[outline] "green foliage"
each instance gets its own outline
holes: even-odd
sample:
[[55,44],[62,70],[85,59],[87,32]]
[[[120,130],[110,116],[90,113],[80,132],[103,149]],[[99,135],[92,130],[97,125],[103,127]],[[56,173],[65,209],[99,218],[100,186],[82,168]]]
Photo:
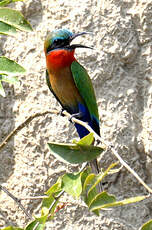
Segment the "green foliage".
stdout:
[[[107,191],[103,191],[100,193],[97,192],[97,185],[109,174],[117,173],[121,168],[115,168],[119,162],[117,162],[110,165],[106,170],[102,172],[98,175],[92,174],[90,168],[85,169],[84,171],[72,174],[73,173],[68,173],[64,175],[60,178],[61,182],[60,186],[61,186],[59,190],[62,189],[70,195],[77,199],[81,197],[88,207],[94,213],[99,216],[99,211],[103,209],[103,210],[109,208],[133,203],[141,201],[147,198],[146,196],[139,196],[126,199],[117,202],[115,195],[110,194],[109,195]],[[90,134],[83,138],[79,141],[73,141],[74,144],[62,144],[50,143],[48,144],[51,151],[55,155],[60,156],[64,160],[70,163],[80,163],[94,159],[104,150],[91,145],[94,140],[93,134]],[[51,202],[55,200],[51,197],[46,199],[50,200],[49,201],[49,206],[51,206]]]
[[151,220],[147,222],[139,229],[142,230],[152,230],[152,220]]
[[52,143],[48,143],[49,148],[53,154],[54,156],[58,157],[63,161],[65,161],[72,164],[79,164],[84,162],[88,162],[92,160],[97,158],[103,151],[104,150],[100,147],[90,145],[92,142],[92,134],[85,138],[87,139],[83,138],[78,142],[74,141],[76,143],[74,144]]
[[[19,30],[24,31],[32,31],[32,28],[30,24],[29,23],[19,11],[4,7],[1,7],[2,6],[4,6],[12,2],[19,1],[17,0],[2,0],[0,2],[0,34],[9,35],[11,35],[15,36]],[[25,69],[21,66],[15,62],[7,58],[2,56],[1,58],[0,56],[0,95],[5,96],[5,92],[3,88],[2,81],[9,82],[7,83],[15,84],[19,82],[16,76],[16,75],[25,73]]]
[[16,29],[12,26],[5,23],[1,21],[0,22],[0,33],[3,34],[8,35],[15,36],[17,32],[16,33]]
[[82,191],[81,175],[81,173],[71,174],[73,173],[67,173],[69,174],[65,174],[62,178],[62,189],[66,192],[74,197],[78,198],[80,195]]
[[107,194],[109,193],[104,192],[102,193],[97,195],[97,196],[93,201],[90,206],[90,210],[93,211],[97,209],[105,209],[118,206],[123,206],[123,205],[135,203],[143,200],[146,199],[146,196],[139,196],[126,199],[120,201],[116,201],[116,198],[112,195]]
[[2,56],[1,58],[0,56],[0,94],[3,96],[5,96],[5,93],[2,85],[2,81],[9,82],[7,83],[15,84],[19,83],[19,81],[17,77],[14,75],[21,74],[25,73],[25,69],[21,66],[15,62],[7,58]]
[[0,230],[24,230],[21,228],[9,226]]
[[[126,204],[130,204],[141,201],[147,198],[147,196],[140,196],[129,198],[123,200],[117,201],[116,197],[112,194],[110,194],[106,191],[101,191],[103,192],[98,193],[97,189],[97,185],[108,175],[113,173],[117,173],[121,168],[114,168],[119,164],[117,162],[110,165],[106,170],[102,170],[100,174],[96,175],[92,173],[90,167],[85,168],[84,170],[76,173],[67,173],[62,176],[58,178],[57,182],[49,188],[49,190],[45,193],[46,197],[42,200],[41,213],[39,217],[34,217],[34,220],[27,225],[23,230],[32,230],[34,229],[41,230],[45,229],[46,222],[52,220],[56,212],[57,212],[62,208],[66,206],[60,206],[60,200],[61,196],[65,191],[69,196],[69,201],[71,196],[77,199],[81,198],[85,203],[91,212],[92,211],[95,215],[99,216],[101,210],[104,210],[108,208],[126,205]],[[75,147],[81,147],[88,146],[93,142],[93,136],[94,135],[90,134],[78,142],[75,141]],[[55,147],[55,151],[60,150],[61,152],[60,145],[64,153],[66,147],[67,148],[67,145],[62,145],[57,144],[55,145],[59,145],[59,149]],[[143,226],[142,230],[150,230],[150,228],[145,228],[152,225],[150,221]],[[2,229],[5,230],[21,230],[18,228],[13,228],[9,227],[8,229]],[[73,154],[80,155],[79,151],[75,151],[75,148],[74,149]],[[68,145],[68,147],[70,146],[70,150],[67,151],[66,154],[71,150],[71,146],[72,145]],[[88,158],[88,156],[86,150],[86,154]],[[73,156],[75,160],[75,156],[71,155]],[[83,154],[83,152],[80,153]],[[90,154],[89,157],[90,160]],[[72,147],[73,149],[73,144]],[[52,146],[51,149],[52,151]],[[65,152],[63,155],[64,156]]]
[[16,10],[4,7],[0,7],[0,33],[3,34],[7,35],[11,35],[15,36],[16,35],[18,30],[25,31],[27,32],[32,31],[32,28],[28,21],[25,19],[21,12],[20,12]]
[[[70,195],[77,199],[81,197],[88,207],[90,211],[94,212],[95,214],[99,216],[99,211],[103,209],[103,210],[109,208],[133,203],[138,202],[146,198],[146,196],[142,196],[130,198],[119,201],[117,201],[115,196],[105,191],[98,193],[96,189],[97,184],[106,176],[111,169],[117,165],[117,163],[110,165],[104,172],[99,175],[92,174],[89,167],[84,170],[84,171],[76,173],[68,173],[59,178],[55,184],[45,193],[48,197],[43,199],[42,204],[41,215],[39,218],[35,217],[35,219],[29,224],[27,226],[24,230],[31,230],[34,228],[41,230],[45,229],[45,223],[53,218],[55,213],[57,212],[56,209],[58,207],[60,196],[58,199],[58,196],[61,191],[65,191]],[[147,228],[141,230],[151,230]]]
[[1,0],[0,3],[0,7],[5,6],[13,2],[22,1],[24,0]]
[[19,74],[21,74],[25,73],[25,69],[14,61],[11,60],[5,57],[1,56],[0,59],[0,74],[3,75],[9,75],[13,76]]
[[89,134],[80,139],[77,143],[76,141],[75,144],[80,145],[91,145],[93,143],[94,139],[94,134],[93,133],[89,133]]
[[46,209],[42,216],[38,218],[35,218],[35,220],[31,222],[31,223],[26,226],[24,230],[31,230],[36,229],[37,230],[41,230],[45,229],[45,224],[48,217],[48,215],[49,211]]
[[46,211],[44,210],[49,210],[51,206],[51,209],[49,213],[49,217],[52,218],[53,218],[56,207],[59,202],[59,199],[54,198],[59,194],[59,192],[63,191],[62,190],[61,185],[62,182],[60,177],[57,181],[45,194],[48,195],[48,198],[44,198],[42,202],[42,209],[41,213],[42,217],[43,215]]

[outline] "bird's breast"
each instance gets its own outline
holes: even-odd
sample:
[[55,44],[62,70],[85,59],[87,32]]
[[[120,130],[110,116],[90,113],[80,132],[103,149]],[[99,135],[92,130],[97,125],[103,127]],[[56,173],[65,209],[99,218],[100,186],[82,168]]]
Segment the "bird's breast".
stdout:
[[73,79],[70,67],[69,66],[61,69],[59,69],[55,71],[49,71],[49,80],[53,91],[62,104],[67,107],[78,107],[78,103],[83,103],[83,101],[82,97],[81,97]]
[[70,66],[71,64],[75,59],[74,54],[74,50],[58,49],[52,51],[48,54],[46,54],[46,59],[47,67],[52,69],[57,70],[61,68],[61,69],[65,67]]

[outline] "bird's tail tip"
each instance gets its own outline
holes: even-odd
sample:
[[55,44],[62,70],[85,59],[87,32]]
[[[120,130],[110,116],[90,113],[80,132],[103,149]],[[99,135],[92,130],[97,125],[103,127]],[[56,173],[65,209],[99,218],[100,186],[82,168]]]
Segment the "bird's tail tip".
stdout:
[[[92,161],[89,163],[89,164],[92,170],[92,174],[93,173],[96,175],[100,173],[100,171],[97,160],[96,159]],[[99,182],[99,184],[97,186],[97,190],[99,193],[103,191],[103,186],[101,182]]]

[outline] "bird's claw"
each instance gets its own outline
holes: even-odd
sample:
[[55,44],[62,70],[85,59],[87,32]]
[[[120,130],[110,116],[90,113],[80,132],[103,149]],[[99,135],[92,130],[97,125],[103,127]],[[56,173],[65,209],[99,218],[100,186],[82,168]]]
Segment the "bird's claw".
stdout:
[[72,114],[69,119],[70,122],[73,123],[75,122],[71,119],[74,118],[81,119],[82,115],[82,113],[80,112],[78,113]]
[[69,122],[73,123],[75,122],[71,119],[76,116],[73,115],[75,114],[72,115],[68,118]]
[[97,139],[96,142],[97,146],[98,145],[102,142],[101,141]]
[[60,112],[59,111],[59,115],[64,117],[65,116],[63,112],[66,111],[62,108]]

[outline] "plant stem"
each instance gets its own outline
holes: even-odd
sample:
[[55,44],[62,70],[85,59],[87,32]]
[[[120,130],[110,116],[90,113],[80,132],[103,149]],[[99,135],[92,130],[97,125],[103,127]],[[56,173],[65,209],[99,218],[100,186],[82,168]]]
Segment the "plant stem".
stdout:
[[21,203],[20,199],[19,199],[16,197],[5,188],[4,186],[0,185],[0,190],[2,190],[4,192],[15,201],[22,210],[26,215],[26,216],[32,220],[33,220],[33,218],[31,214],[29,214],[29,213],[24,207]]

